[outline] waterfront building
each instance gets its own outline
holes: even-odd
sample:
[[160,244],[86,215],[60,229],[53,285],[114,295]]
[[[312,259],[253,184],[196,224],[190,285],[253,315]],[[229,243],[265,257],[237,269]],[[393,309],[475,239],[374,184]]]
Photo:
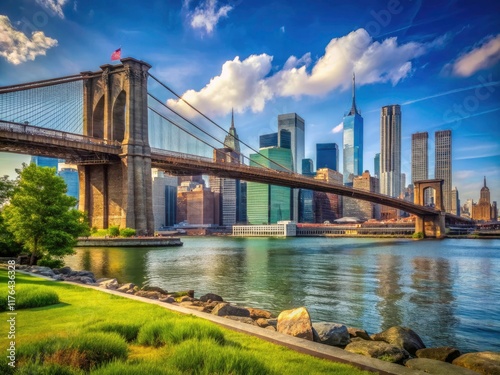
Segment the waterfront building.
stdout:
[[459,193],[457,187],[454,187],[456,188],[452,190],[451,197],[451,208],[452,214],[459,216],[461,215],[460,208],[460,204]]
[[167,175],[162,171],[157,169],[152,169],[152,199],[153,205],[154,227],[157,231],[160,227],[173,226],[176,222],[177,200],[177,193],[178,177]]
[[380,132],[380,192],[391,197],[399,197],[401,190],[401,112],[400,105],[390,105],[382,107],[381,113]]
[[204,185],[191,181],[186,181],[181,183],[181,185],[178,189],[177,198],[177,222],[186,222],[190,224],[215,224],[219,223],[219,219],[220,213],[218,209],[218,193],[215,193],[204,187]]
[[[344,197],[343,202],[343,217],[355,217],[365,221],[371,219],[380,219],[380,205],[367,201]],[[353,187],[356,189],[372,192],[378,191],[379,180],[375,177],[371,176],[368,170],[360,176],[354,178],[353,183]]]
[[[289,113],[278,115],[278,143],[280,148],[290,148],[292,159],[292,170],[297,173],[302,174],[302,160],[305,156],[305,120],[296,113]],[[298,220],[299,202],[299,189],[292,189],[292,220]],[[290,139],[288,144],[288,131]]]
[[[283,220],[291,220],[291,188],[267,184],[252,182],[247,182],[247,219],[249,224],[273,224]],[[258,150],[260,154],[250,154],[250,166],[261,167],[265,167],[279,170],[283,169],[274,163],[275,162],[287,169],[292,169],[292,153],[290,149],[275,147],[271,147]]]
[[374,157],[374,177],[381,179],[380,178],[380,153],[376,153]]
[[262,236],[266,237],[270,236],[285,237],[296,237],[297,226],[295,222],[289,221],[280,221],[275,224],[265,225],[235,225],[232,227],[233,233],[232,231],[233,236],[257,237]]
[[276,147],[278,147],[278,134],[277,132],[275,133],[267,134],[259,136],[259,148]]
[[339,151],[337,143],[317,143],[316,146],[316,159],[317,157],[316,166],[317,169],[326,168],[333,169],[331,170],[339,171]]
[[[418,132],[413,134],[412,135],[411,158],[411,181],[413,185],[417,181],[426,180],[429,178],[428,169],[428,132]],[[432,190],[427,188],[424,195],[424,205],[428,206],[431,205],[431,200]]]
[[[299,217],[298,222],[303,223],[314,223],[314,191],[306,189],[299,189]],[[315,176],[312,159],[302,159],[302,173],[304,176],[313,177]]]
[[435,131],[435,179],[443,179],[443,198],[444,210],[447,212],[452,213],[451,199],[452,181],[452,137],[451,130]]
[[[314,223],[321,223],[328,222],[332,223],[338,218],[342,217],[342,207],[343,201],[341,196],[331,193],[315,191],[313,196],[314,198]],[[318,169],[315,177],[315,179],[334,184],[343,185],[343,177],[341,173],[327,168]]]
[[343,117],[343,181],[345,185],[352,186],[352,183],[355,176],[359,176],[363,171],[363,118],[360,112],[356,106],[355,89],[355,76],[353,72],[352,87],[352,105],[350,111]]
[[494,211],[496,211],[496,201],[494,207],[490,203],[490,191],[486,184],[486,177],[484,177],[484,184],[480,191],[480,198],[477,204],[473,204],[472,206],[471,219],[479,221],[486,221],[497,220],[498,213]]
[[247,221],[247,182],[245,181],[240,181],[240,209],[238,213],[238,222],[241,223],[246,223]]
[[315,174],[314,170],[313,161],[313,160],[308,158],[306,159],[302,159],[302,173],[303,175],[313,177]]

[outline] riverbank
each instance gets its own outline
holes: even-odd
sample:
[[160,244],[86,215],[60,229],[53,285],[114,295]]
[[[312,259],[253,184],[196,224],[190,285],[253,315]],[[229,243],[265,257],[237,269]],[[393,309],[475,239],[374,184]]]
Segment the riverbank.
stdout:
[[[113,291],[130,296],[155,300],[169,308],[176,306],[201,313],[200,317],[211,320],[216,316],[247,324],[239,329],[246,331],[249,325],[254,327],[251,332],[259,337],[262,331],[278,332],[310,341],[298,346],[299,351],[322,350],[310,346],[315,342],[344,349],[346,353],[334,351],[335,356],[329,359],[345,361],[345,357],[359,367],[372,370],[382,370],[376,365],[368,366],[361,358],[349,357],[349,353],[361,354],[367,357],[381,359],[386,362],[403,364],[410,368],[424,370],[437,369],[429,373],[441,374],[443,371],[456,374],[471,374],[465,367],[483,374],[494,374],[500,371],[500,353],[489,352],[461,354],[459,350],[451,347],[427,348],[418,335],[412,329],[396,326],[376,334],[370,335],[364,330],[335,323],[312,323],[307,309],[303,307],[281,312],[276,319],[269,311],[253,308],[243,308],[225,302],[222,297],[210,293],[194,299],[194,291],[179,293],[170,293],[160,288],[151,286],[141,289],[130,283],[121,285],[114,279],[95,280],[89,271],[73,271],[67,267],[59,270],[51,270],[40,266],[26,269],[59,279],[68,280],[96,285],[108,291]],[[388,368],[384,364],[384,373],[405,374],[405,368]],[[255,331],[255,327],[260,327],[261,332]],[[279,340],[279,336],[270,341]],[[270,338],[267,332],[264,337]]]
[[76,246],[79,247],[159,247],[182,246],[183,244],[179,237],[145,237],[115,238],[106,238],[91,237],[87,238],[79,238]]

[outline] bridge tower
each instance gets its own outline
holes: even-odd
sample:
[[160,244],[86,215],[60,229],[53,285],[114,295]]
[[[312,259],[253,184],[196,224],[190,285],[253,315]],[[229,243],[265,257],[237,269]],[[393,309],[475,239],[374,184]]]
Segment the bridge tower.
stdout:
[[428,180],[414,181],[414,203],[420,205],[424,205],[425,190],[433,188],[435,191],[435,209],[439,211],[439,215],[417,216],[415,226],[415,232],[417,233],[422,232],[425,237],[430,237],[441,238],[445,236],[445,214],[443,200],[443,186],[444,180],[440,179],[432,179]]
[[154,227],[152,204],[151,152],[149,144],[148,131],[147,83],[149,64],[132,58],[124,58],[119,65],[102,64],[100,72],[82,72],[84,79],[83,99],[84,115],[83,134],[104,139],[110,142],[120,142],[122,148],[119,162],[112,163],[106,162],[87,163],[78,167],[80,188],[79,209],[88,212],[91,227],[106,228],[114,225],[135,228],[139,234],[152,234]]

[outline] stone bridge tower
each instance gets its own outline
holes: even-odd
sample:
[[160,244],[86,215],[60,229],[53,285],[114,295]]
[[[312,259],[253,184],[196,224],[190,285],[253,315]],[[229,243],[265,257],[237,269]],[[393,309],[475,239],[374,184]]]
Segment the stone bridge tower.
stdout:
[[124,58],[119,65],[106,64],[100,67],[102,71],[92,72],[81,72],[84,77],[83,102],[84,109],[83,122],[83,134],[104,139],[110,142],[119,142],[121,146],[120,161],[104,161],[84,164],[78,166],[80,189],[79,209],[88,212],[90,226],[100,228],[107,228],[114,225],[135,228],[139,234],[152,234],[154,229],[152,202],[151,153],[148,137],[147,78],[150,64],[131,58]]
[[420,205],[424,205],[425,190],[430,189],[434,189],[435,193],[435,209],[440,212],[439,215],[433,215],[418,217],[417,215],[415,226],[415,232],[417,233],[421,232],[426,237],[432,237],[441,238],[445,236],[445,214],[443,200],[443,185],[444,181],[441,179],[433,179],[429,180],[414,181],[414,203]]

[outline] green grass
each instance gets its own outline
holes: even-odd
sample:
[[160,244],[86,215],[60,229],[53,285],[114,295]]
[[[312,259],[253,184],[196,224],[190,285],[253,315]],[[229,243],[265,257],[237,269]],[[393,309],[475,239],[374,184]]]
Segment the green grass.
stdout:
[[[98,374],[102,375],[123,374],[172,374],[176,375],[199,374],[241,375],[254,374],[290,375],[317,374],[359,375],[367,373],[350,366],[308,356],[254,337],[226,329],[197,317],[182,315],[157,306],[73,285],[55,282],[17,273],[16,278],[16,290],[29,289],[55,292],[59,297],[60,303],[48,306],[18,310],[16,318],[17,374]],[[0,294],[7,292],[7,272],[0,269]],[[6,365],[6,355],[0,359],[0,373],[10,374]],[[0,346],[5,349],[8,342],[6,335],[0,335]],[[6,313],[0,313],[0,319],[6,321]]]
[[[15,301],[15,305],[16,309],[22,309],[40,307],[52,305],[59,303],[59,298],[56,292],[49,288],[37,286],[29,287],[25,287],[21,285],[16,288]],[[0,311],[6,311],[8,306],[8,298],[7,289],[5,288],[0,291]]]

